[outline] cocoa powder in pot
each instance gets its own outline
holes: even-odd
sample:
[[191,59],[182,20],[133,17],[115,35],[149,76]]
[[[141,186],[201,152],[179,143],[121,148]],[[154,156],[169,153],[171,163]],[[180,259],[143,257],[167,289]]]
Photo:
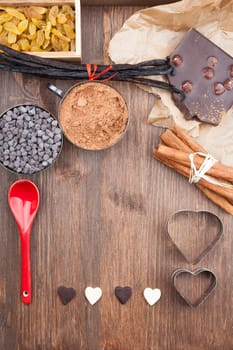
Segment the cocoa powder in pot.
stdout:
[[80,147],[90,150],[97,150],[106,148],[114,144],[120,139],[126,128],[128,121],[128,110],[125,102],[122,96],[114,89],[106,84],[94,82],[88,82],[77,85],[68,92],[61,105],[59,118],[60,120],[60,125],[66,137],[74,144]]

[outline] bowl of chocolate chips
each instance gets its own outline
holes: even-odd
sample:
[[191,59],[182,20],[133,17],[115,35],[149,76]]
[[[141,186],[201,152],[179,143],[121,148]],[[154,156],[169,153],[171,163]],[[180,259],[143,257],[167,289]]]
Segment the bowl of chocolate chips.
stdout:
[[18,174],[31,175],[37,173],[50,167],[58,157],[61,151],[63,143],[63,135],[58,123],[58,122],[49,111],[39,106],[31,104],[22,104],[10,108],[0,115],[0,164],[8,170]]

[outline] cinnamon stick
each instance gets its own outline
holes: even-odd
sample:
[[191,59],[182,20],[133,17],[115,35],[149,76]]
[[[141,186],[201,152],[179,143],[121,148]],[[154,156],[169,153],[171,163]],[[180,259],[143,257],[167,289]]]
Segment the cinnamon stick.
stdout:
[[[168,158],[168,159],[176,161],[190,168],[190,164],[189,153],[163,145],[160,144],[157,149],[160,154],[164,157]],[[233,182],[233,168],[217,162],[217,163],[212,166],[207,172],[207,174],[214,177],[232,182]],[[197,169],[202,165],[204,158],[198,155],[196,155],[194,159],[194,162]]]
[[[210,183],[204,179],[202,178],[201,178],[198,183],[202,185],[212,191],[228,199],[233,201],[233,190],[228,188],[226,188]],[[164,157],[159,153],[157,149],[153,149],[153,154],[155,158],[158,156],[162,162],[162,159],[166,158],[167,159],[167,165],[169,166],[168,164],[172,164],[171,165],[170,167],[178,171],[184,176],[188,178],[189,178],[190,174],[190,169],[181,164],[177,162],[170,162],[172,161],[165,157]]]
[[[162,162],[162,163],[175,170],[182,175],[188,178],[190,177],[190,161],[189,157],[190,153],[201,152],[205,154],[208,153],[197,141],[187,134],[188,133],[176,124],[172,129],[168,129],[160,136],[161,142],[157,148],[153,150],[153,154],[156,159]],[[223,187],[216,184],[213,184],[202,178],[195,184],[209,199],[222,208],[229,214],[233,215],[233,190],[230,188]],[[207,173],[212,178],[232,186],[233,178],[233,168],[217,162]],[[200,167],[203,162],[203,157],[196,155],[194,159],[195,165],[197,169]]]
[[[210,188],[206,188],[205,185],[200,183],[201,182],[203,182],[201,180],[196,184],[195,184],[207,197],[217,205],[230,214],[233,215],[233,206],[229,199],[222,197],[221,193],[217,193],[211,189]],[[186,177],[189,177],[189,169],[183,165],[181,165],[181,164],[163,157],[159,154],[158,154],[156,148],[154,151],[153,149],[153,154],[154,158],[158,160],[164,164],[165,165],[171,168],[176,170],[177,172]]]
[[213,202],[219,206],[223,209],[228,213],[232,215],[233,215],[233,205],[226,199],[212,191],[206,188],[202,185],[198,184],[195,185]]
[[178,150],[182,150],[185,152],[189,153],[193,153],[193,150],[178,137],[177,136],[171,129],[166,129],[166,131],[161,134],[160,137],[160,138],[164,144],[168,146]]
[[179,126],[178,125],[174,125],[172,128],[172,130],[180,140],[181,140],[193,150],[193,152],[197,152],[208,153],[194,138],[187,134],[187,132]]

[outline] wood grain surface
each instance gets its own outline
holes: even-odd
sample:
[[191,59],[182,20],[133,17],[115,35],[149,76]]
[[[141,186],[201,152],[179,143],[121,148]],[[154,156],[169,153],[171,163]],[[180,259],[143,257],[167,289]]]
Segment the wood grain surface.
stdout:
[[[151,153],[153,147],[158,143],[161,130],[147,124],[147,117],[155,98],[136,87],[125,83],[112,83],[125,97],[130,111],[130,124],[128,132],[122,141],[108,150],[97,152],[82,151],[65,141],[62,153],[54,167],[43,173],[29,177],[38,185],[41,195],[41,205],[32,230],[31,245],[33,288],[33,300],[30,306],[22,305],[20,298],[20,245],[18,231],[7,204],[7,195],[10,185],[21,177],[0,169],[0,322],[0,350],[233,350],[233,237],[232,218],[214,205],[183,178],[153,159]],[[224,236],[215,248],[196,267],[188,265],[166,234],[166,223],[169,216],[178,209],[207,209],[220,216],[224,224]],[[82,12],[83,36],[83,62],[108,62],[107,49],[109,40],[128,17],[139,8],[133,7],[84,7]],[[46,89],[48,80],[1,72],[1,111],[17,103],[32,102],[44,106],[57,116],[59,99]],[[218,279],[217,287],[210,297],[197,309],[188,308],[171,285],[171,276],[174,270],[181,268],[193,268],[204,267],[213,270]],[[62,305],[57,295],[57,288],[62,285],[75,288],[77,295],[67,306]],[[103,292],[102,299],[92,307],[84,297],[84,291],[87,286],[100,286]],[[145,287],[160,288],[162,292],[161,300],[151,308],[144,300],[143,292]],[[131,286],[133,295],[125,305],[121,305],[114,295],[115,286]],[[72,85],[71,81],[52,81],[65,90]]]

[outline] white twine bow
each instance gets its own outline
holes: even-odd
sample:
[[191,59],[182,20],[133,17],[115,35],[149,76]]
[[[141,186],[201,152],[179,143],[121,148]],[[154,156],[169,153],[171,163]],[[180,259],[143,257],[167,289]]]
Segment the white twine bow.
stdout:
[[[189,155],[190,163],[190,173],[189,182],[192,183],[198,183],[200,179],[203,179],[207,181],[212,184],[227,188],[233,189],[233,185],[232,185],[225,183],[220,182],[212,177],[211,177],[207,175],[206,174],[211,167],[218,162],[214,157],[209,154],[207,154],[200,152],[196,152]],[[203,162],[198,170],[196,167],[194,161],[194,159],[196,155],[198,155],[204,158]]]

